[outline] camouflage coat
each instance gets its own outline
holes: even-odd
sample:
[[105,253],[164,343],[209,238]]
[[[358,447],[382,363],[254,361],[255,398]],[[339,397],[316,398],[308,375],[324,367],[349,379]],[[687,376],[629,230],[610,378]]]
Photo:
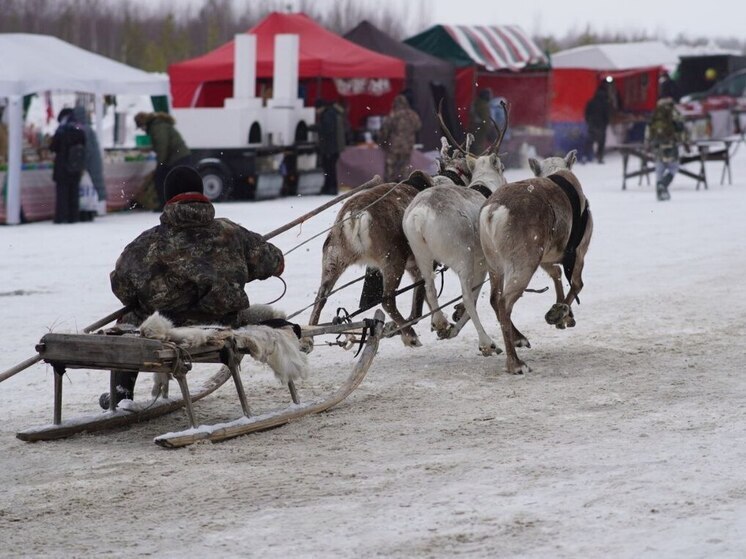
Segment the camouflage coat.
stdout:
[[654,153],[657,159],[665,162],[678,160],[680,144],[688,142],[688,135],[682,115],[676,108],[672,98],[662,98],[658,102],[646,129],[645,138],[645,143]]
[[156,112],[147,115],[145,129],[151,140],[153,152],[155,152],[158,163],[166,165],[172,165],[186,156],[190,155],[190,151],[182,137],[175,127],[175,120],[167,113]]
[[167,204],[160,218],[161,224],[146,231],[124,248],[110,277],[113,292],[123,304],[132,306],[134,310],[124,321],[138,324],[156,309],[179,325],[216,322],[234,326],[239,326],[238,312],[249,307],[249,299],[243,288],[249,281],[281,275],[284,267],[283,255],[278,248],[262,240],[260,236],[227,219],[214,219],[214,206],[205,200],[204,202],[175,203]]
[[398,181],[407,177],[409,164],[412,150],[416,141],[416,136],[421,127],[421,120],[415,111],[410,108],[406,99],[403,95],[399,95],[394,98],[392,112],[385,118],[379,134],[379,143],[385,154],[385,181]]

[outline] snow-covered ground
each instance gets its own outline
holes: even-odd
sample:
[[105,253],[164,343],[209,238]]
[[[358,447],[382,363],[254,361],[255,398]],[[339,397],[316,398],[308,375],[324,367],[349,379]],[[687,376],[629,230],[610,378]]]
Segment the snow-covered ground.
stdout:
[[[438,341],[425,322],[417,326],[424,347],[408,350],[396,339],[386,339],[362,387],[330,412],[263,433],[168,452],[152,444],[153,436],[187,426],[181,412],[127,429],[32,445],[15,439],[16,431],[52,421],[52,370],[41,363],[0,384],[0,557],[418,557],[746,557],[746,378],[744,374],[746,323],[746,149],[742,146],[733,163],[733,185],[719,186],[721,164],[708,164],[711,189],[696,191],[690,178],[676,177],[670,203],[656,203],[652,187],[633,183],[622,192],[620,158],[610,154],[606,164],[576,167],[594,212],[595,231],[586,265],[576,328],[562,331],[549,327],[542,317],[553,301],[553,293],[527,294],[516,305],[514,320],[534,348],[519,351],[533,370],[521,378],[504,373],[504,356],[481,357],[474,327],[468,326],[458,339]],[[1,370],[34,355],[34,345],[47,331],[74,332],[121,306],[109,290],[108,275],[124,245],[159,218],[155,213],[119,213],[69,227],[42,223],[0,228],[0,322],[4,335]],[[321,204],[328,198],[311,197],[252,203],[218,204],[216,212],[261,233],[268,231]],[[287,256],[288,293],[278,306],[291,313],[311,302],[318,285],[322,237]],[[339,348],[317,348],[311,356],[313,376],[299,386],[301,397],[333,389],[349,372],[354,355]],[[109,380],[105,372],[73,370],[65,377],[63,418],[93,411]],[[242,377],[257,412],[288,401],[267,367],[246,361]],[[200,423],[227,421],[241,413],[234,389],[228,384],[195,406]],[[334,210],[275,239],[284,251],[331,223]],[[253,303],[270,301],[282,292],[280,281],[270,280],[247,287]],[[487,331],[503,346],[497,323],[484,293],[478,303]],[[339,306],[356,309],[357,286],[330,301],[323,319]],[[148,398],[151,381],[144,373],[138,385],[138,398]],[[443,297],[453,298],[459,289],[450,276]],[[549,279],[539,271],[531,287],[549,286]],[[511,171],[508,178],[524,178],[527,172]],[[208,374],[211,366],[201,366],[193,374]],[[361,274],[356,268],[341,281]]]

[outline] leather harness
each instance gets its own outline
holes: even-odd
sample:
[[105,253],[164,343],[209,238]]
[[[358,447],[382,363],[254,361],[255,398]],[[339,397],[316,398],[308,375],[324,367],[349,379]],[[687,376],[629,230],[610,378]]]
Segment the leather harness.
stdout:
[[554,182],[565,193],[571,205],[572,211],[572,222],[570,235],[564,253],[562,263],[566,278],[570,282],[575,265],[577,254],[577,249],[585,233],[587,227],[589,212],[589,205],[587,199],[584,209],[581,214],[580,201],[580,197],[575,187],[564,177],[558,174],[554,174],[547,177]]

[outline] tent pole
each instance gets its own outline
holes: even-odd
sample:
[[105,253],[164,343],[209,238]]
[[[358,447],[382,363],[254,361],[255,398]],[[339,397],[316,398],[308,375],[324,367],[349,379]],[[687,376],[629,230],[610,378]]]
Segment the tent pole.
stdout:
[[94,95],[95,132],[99,142],[99,150],[103,158],[104,147],[103,132],[104,104],[104,96],[98,93]]
[[23,135],[23,98],[19,96],[8,96],[8,129],[9,133],[8,154],[7,194],[6,203],[6,223],[12,225],[21,224],[21,201],[20,197],[21,191],[22,155]]

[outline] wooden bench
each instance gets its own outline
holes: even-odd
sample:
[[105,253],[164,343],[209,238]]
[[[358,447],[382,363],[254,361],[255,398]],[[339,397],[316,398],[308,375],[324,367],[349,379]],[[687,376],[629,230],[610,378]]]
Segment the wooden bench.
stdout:
[[[731,155],[731,146],[741,140],[735,136],[722,139],[700,140],[693,144],[694,148],[691,152],[682,153],[679,158],[680,167],[678,173],[696,180],[697,191],[701,184],[708,190],[705,162],[722,162],[723,166],[720,184],[723,184],[727,173],[728,183],[732,185],[732,179],[730,163]],[[638,185],[642,184],[643,176],[650,185],[650,174],[655,172],[655,157],[653,153],[645,149],[644,144],[622,144],[617,147],[622,155],[623,175],[622,189],[625,190],[627,179],[638,177]],[[637,158],[640,166],[636,169],[630,169],[630,157]],[[690,164],[694,164],[694,170],[684,167]]]

